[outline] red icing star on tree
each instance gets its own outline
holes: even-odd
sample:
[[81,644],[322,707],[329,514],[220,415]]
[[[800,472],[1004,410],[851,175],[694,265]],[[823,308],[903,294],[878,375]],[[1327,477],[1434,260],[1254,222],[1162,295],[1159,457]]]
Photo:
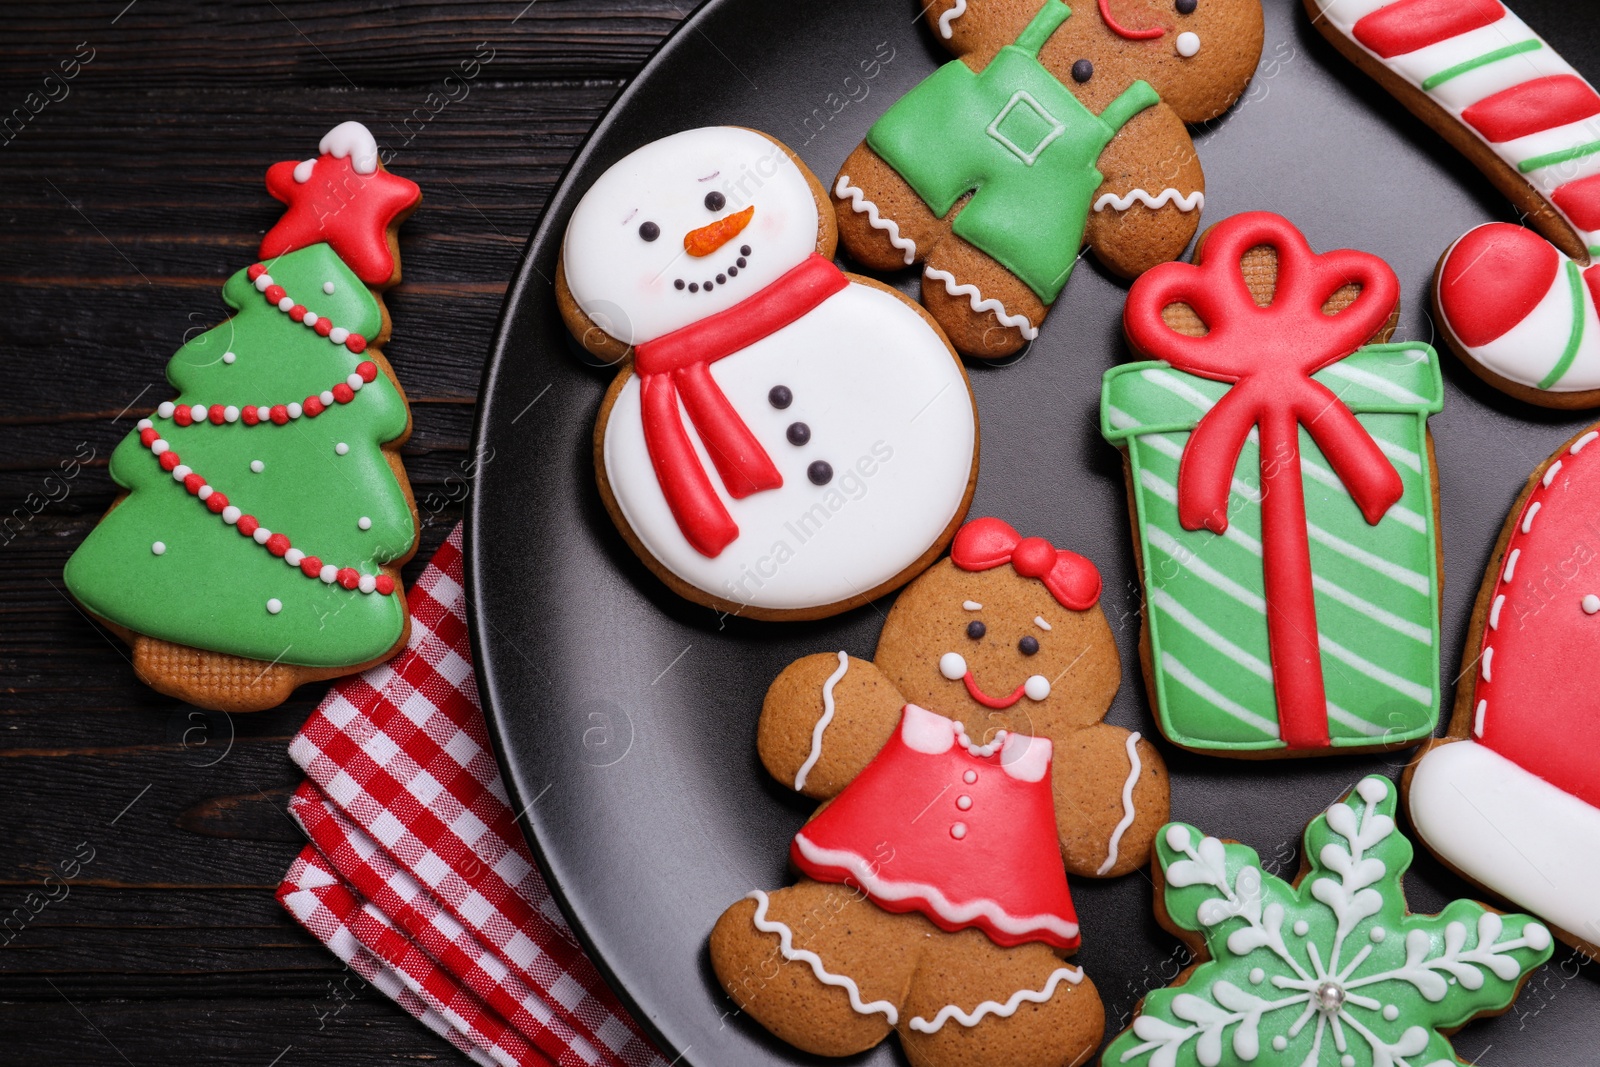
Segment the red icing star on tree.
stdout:
[[380,288],[395,282],[399,263],[389,234],[421,201],[421,190],[414,182],[381,169],[369,134],[363,139],[338,137],[345,124],[324,137],[317,159],[281,162],[270,168],[265,179],[269,193],[288,206],[282,218],[264,237],[259,252],[264,261],[318,243],[326,242],[364,283]]

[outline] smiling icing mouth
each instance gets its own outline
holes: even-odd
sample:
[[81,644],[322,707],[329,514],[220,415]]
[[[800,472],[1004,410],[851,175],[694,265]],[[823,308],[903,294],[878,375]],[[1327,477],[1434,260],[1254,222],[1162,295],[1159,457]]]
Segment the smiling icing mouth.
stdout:
[[674,289],[681,291],[686,290],[691,293],[697,293],[701,291],[712,292],[717,286],[728,284],[730,279],[737,276],[741,270],[748,265],[748,259],[752,254],[752,247],[748,244],[740,246],[736,260],[713,277],[700,281],[687,281],[682,278],[674,279]]
[[940,658],[939,669],[942,675],[949,680],[961,680],[973,700],[988,708],[995,710],[1004,710],[1015,704],[1024,696],[1036,702],[1048,698],[1052,687],[1048,679],[1041,675],[1031,675],[1006,697],[994,697],[983,691],[961,655],[954,652],[947,652]]

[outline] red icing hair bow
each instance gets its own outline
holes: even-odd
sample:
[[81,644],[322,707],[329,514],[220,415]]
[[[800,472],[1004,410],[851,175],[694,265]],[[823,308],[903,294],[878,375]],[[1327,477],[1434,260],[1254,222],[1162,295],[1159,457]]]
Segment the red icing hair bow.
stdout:
[[1042,581],[1057,601],[1071,610],[1084,611],[1096,604],[1101,588],[1100,574],[1092,562],[1073,552],[1056,548],[1042,538],[1021,536],[1013,527],[998,518],[986,517],[967,522],[958,532],[952,544],[951,560],[960,569],[976,572],[990,569],[1010,563],[1020,575]]
[[[1185,446],[1178,475],[1178,515],[1184,529],[1226,532],[1231,482],[1248,435],[1259,427],[1262,542],[1268,630],[1282,740],[1291,748],[1326,747],[1329,743],[1299,446],[1302,426],[1314,440],[1370,524],[1376,525],[1404,491],[1400,476],[1349,408],[1311,375],[1351,355],[1384,327],[1399,304],[1399,283],[1391,267],[1373,255],[1347,249],[1316,255],[1300,232],[1282,216],[1255,211],[1218,223],[1204,238],[1192,264],[1170,263],[1153,268],[1134,283],[1125,308],[1124,329],[1135,350],[1193,375],[1233,385],[1199,421]],[[1271,305],[1260,307],[1251,296],[1240,266],[1244,253],[1258,246],[1271,246],[1277,253],[1277,283]],[[1178,302],[1191,306],[1209,331],[1204,337],[1183,336],[1165,325],[1162,310]],[[1353,304],[1331,316],[1321,310],[1335,292],[1351,282],[1362,288]]]

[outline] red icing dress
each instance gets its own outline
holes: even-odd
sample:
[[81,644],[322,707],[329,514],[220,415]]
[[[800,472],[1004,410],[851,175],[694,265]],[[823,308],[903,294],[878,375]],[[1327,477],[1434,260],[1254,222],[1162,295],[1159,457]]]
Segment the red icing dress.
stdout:
[[1079,929],[1061,859],[1050,773],[1052,746],[1050,740],[1001,732],[989,746],[974,746],[960,724],[908,703],[899,729],[850,785],[797,834],[790,848],[794,865],[814,880],[860,886],[876,904],[894,913],[918,911],[947,931],[976,926],[1002,947],[1039,940],[1069,952],[1080,945]]

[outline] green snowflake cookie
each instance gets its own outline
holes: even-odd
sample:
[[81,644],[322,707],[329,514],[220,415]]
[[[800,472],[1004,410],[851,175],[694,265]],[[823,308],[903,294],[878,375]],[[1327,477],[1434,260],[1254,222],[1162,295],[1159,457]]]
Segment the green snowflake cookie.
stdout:
[[1245,1064],[1288,1067],[1454,1067],[1459,1062],[1445,1035],[1476,1016],[1508,1009],[1528,973],[1551,956],[1552,938],[1547,928],[1525,915],[1499,915],[1472,901],[1456,900],[1438,915],[1408,915],[1401,879],[1413,856],[1412,846],[1395,828],[1396,789],[1388,779],[1372,775],[1310,824],[1304,838],[1311,869],[1295,887],[1263,871],[1253,849],[1206,836],[1187,824],[1171,823],[1158,834],[1157,855],[1165,879],[1164,900],[1172,925],[1202,935],[1209,957],[1181,985],[1155,991],[1146,998],[1132,1026],[1114,1041],[1102,1058],[1102,1067],[1216,1067]]

